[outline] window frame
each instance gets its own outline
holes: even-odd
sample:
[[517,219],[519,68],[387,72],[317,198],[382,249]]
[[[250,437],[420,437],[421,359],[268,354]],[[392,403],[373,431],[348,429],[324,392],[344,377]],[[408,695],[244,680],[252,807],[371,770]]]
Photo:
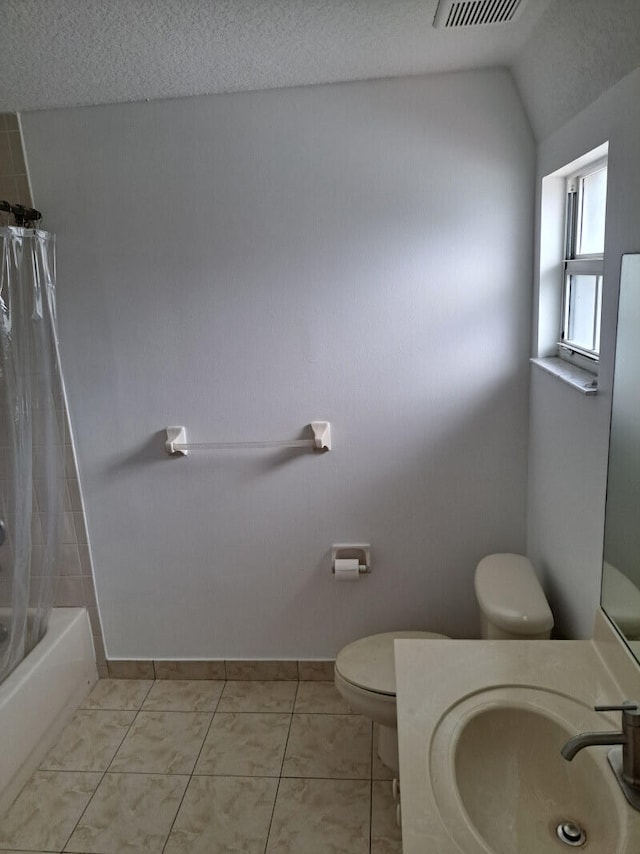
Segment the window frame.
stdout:
[[[562,265],[562,290],[557,347],[559,357],[591,372],[598,371],[604,262],[604,244],[602,253],[577,253],[582,227],[584,196],[584,181],[588,176],[607,168],[607,192],[608,190],[608,157],[605,155],[583,165],[566,176],[566,197],[564,243],[564,257]],[[571,277],[580,275],[596,276],[593,317],[594,341],[597,345],[593,349],[582,346],[567,337],[570,320],[571,288]],[[606,226],[606,192],[605,194],[605,228]]]

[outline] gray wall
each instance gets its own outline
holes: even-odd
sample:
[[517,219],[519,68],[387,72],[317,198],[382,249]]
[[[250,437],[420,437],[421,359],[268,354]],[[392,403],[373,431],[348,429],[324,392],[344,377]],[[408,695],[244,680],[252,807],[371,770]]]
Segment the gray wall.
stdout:
[[[525,547],[528,371],[532,258],[534,151],[529,125],[507,71],[472,73],[24,114],[24,137],[36,202],[58,235],[60,341],[86,504],[96,583],[108,654],[111,658],[307,658],[331,656],[346,642],[365,633],[415,626],[467,637],[478,631],[472,581],[475,564],[486,553]],[[185,423],[194,441],[294,438],[311,419],[329,419],[334,427],[335,449],[330,453],[199,453],[178,461],[164,456],[161,428]],[[330,573],[329,548],[339,541],[371,541],[374,574],[355,584],[335,584]]]
[[538,188],[543,177],[608,140],[609,144],[608,191],[599,383],[598,395],[587,398],[536,368],[532,368],[529,475],[528,552],[544,580],[561,636],[590,638],[599,597],[603,540],[609,425],[621,254],[639,251],[640,171],[638,167],[638,141],[640,137],[640,70],[635,70],[540,145],[538,156]]

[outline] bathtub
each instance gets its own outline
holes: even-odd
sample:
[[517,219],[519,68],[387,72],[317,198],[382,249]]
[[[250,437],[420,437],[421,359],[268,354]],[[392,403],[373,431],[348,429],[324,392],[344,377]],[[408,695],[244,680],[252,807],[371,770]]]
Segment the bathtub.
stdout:
[[43,638],[21,663],[0,685],[0,816],[8,808],[32,773],[38,766],[88,692],[98,679],[88,614],[85,608],[53,608],[47,631]]

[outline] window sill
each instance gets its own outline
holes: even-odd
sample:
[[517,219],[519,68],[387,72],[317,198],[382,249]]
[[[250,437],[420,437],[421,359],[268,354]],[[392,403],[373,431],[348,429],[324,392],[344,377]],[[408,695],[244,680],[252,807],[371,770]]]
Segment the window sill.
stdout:
[[590,396],[597,394],[597,376],[583,369],[573,365],[558,357],[547,357],[543,358],[531,358],[529,362],[546,372],[551,374],[581,393]]

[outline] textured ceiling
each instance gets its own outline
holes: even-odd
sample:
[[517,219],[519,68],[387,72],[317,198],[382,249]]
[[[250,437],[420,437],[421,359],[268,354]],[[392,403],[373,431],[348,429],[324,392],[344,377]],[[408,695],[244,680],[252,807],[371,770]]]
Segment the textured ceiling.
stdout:
[[529,40],[513,64],[513,73],[530,118],[536,137],[542,139],[594,100],[607,89],[640,65],[640,0],[557,0],[537,24]]
[[545,137],[640,64],[640,0],[526,0],[521,14],[512,24],[471,28],[465,31],[443,31],[432,26],[438,0],[0,0],[0,112],[128,101],[421,74],[502,65],[511,67],[537,138]]
[[94,104],[417,74],[511,64],[551,0],[528,0],[518,20],[506,25],[478,27],[459,32],[436,30],[432,24],[438,0],[208,0],[1,0],[0,5],[0,111],[15,111],[85,104]]

